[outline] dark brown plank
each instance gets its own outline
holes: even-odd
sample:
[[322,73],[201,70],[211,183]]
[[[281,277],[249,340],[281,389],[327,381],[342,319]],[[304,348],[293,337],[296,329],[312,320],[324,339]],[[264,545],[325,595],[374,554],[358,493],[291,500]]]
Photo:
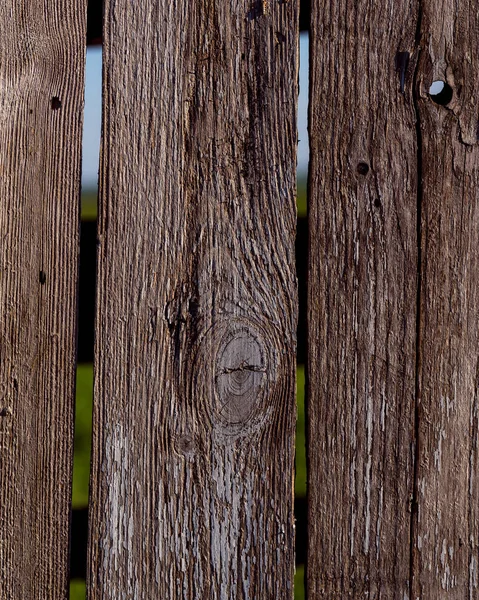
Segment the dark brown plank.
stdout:
[[[478,548],[479,516],[478,452],[479,334],[479,266],[477,258],[479,245],[479,165],[477,91],[479,87],[479,14],[475,3],[430,2],[422,2],[421,51],[417,82],[418,105],[421,127],[422,167],[421,220],[421,355],[419,377],[419,457],[417,479],[418,510],[414,538],[414,599],[470,599],[479,597]],[[446,106],[438,105],[428,97],[428,90],[434,80],[448,81],[453,93],[452,101]]]
[[72,468],[79,220],[80,176],[85,50],[86,4],[84,0],[50,2],[7,0],[0,4],[0,401],[0,597],[7,600],[65,599],[68,589],[69,529]]
[[318,0],[312,3],[310,47],[310,154],[308,332],[308,465],[309,537],[307,579],[309,599],[382,598],[403,600],[409,597],[411,504],[414,478],[414,412],[416,345],[417,201],[417,157],[414,104],[411,92],[411,68],[406,74],[404,95],[400,93],[400,78],[394,67],[397,51],[413,54],[416,23],[416,4],[407,0],[345,2],[340,0],[325,3]]
[[298,23],[297,1],[241,3],[205,0],[190,2],[109,0],[105,5],[104,58],[104,102],[99,233],[93,469],[92,473],[89,598],[276,599],[291,598],[294,561],[293,487],[296,295],[294,264],[296,119]]

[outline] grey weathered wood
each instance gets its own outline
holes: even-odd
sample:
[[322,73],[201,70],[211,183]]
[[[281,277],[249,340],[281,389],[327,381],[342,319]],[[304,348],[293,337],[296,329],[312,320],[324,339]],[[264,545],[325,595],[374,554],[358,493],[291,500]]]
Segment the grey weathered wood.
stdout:
[[[414,539],[414,582],[412,598],[431,599],[479,598],[479,490],[478,479],[479,307],[479,160],[478,137],[479,41],[479,14],[475,3],[434,2],[427,0],[422,3],[421,51],[417,77],[418,109],[421,127],[422,188],[421,193],[421,324],[418,419],[419,439],[417,478],[417,498],[418,508]],[[435,104],[427,95],[433,80],[447,81],[453,89],[453,99],[447,107]]]
[[86,5],[85,0],[38,1],[4,0],[0,5],[0,598],[7,600],[66,599],[68,590],[69,530],[72,464],[75,364],[75,338],[79,236],[80,173],[85,53]]
[[412,68],[407,72],[405,95],[400,93],[400,76],[395,70],[396,52],[410,52],[415,61],[416,3],[404,0],[345,2],[337,0],[327,3],[316,0],[312,7],[310,42],[310,153],[308,333],[308,503],[308,551],[307,584],[310,599],[381,598],[404,600],[409,597],[411,504],[414,478],[414,411],[416,350],[417,196],[417,157],[414,104],[411,92]]
[[104,98],[99,229],[95,396],[88,584],[90,600],[125,597],[139,599],[273,599],[292,598],[294,555],[293,490],[296,293],[294,269],[296,121],[298,24],[297,1],[240,3],[235,2],[146,0],[141,3],[109,0],[105,5],[104,58]]

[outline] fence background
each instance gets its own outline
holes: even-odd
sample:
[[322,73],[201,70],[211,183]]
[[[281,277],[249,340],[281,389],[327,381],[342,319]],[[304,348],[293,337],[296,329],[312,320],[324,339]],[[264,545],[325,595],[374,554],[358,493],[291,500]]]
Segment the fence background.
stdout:
[[[296,145],[298,3],[263,1],[243,5],[149,1],[136,6],[123,0],[105,2],[103,115],[99,224],[96,239],[98,267],[88,598],[292,598],[294,570],[293,459],[297,313],[305,288],[295,284],[295,145]],[[479,15],[472,4],[361,1],[302,7],[301,20],[310,22],[309,258],[296,260],[300,283],[308,278],[308,342],[303,344],[300,326],[298,356],[307,344],[308,524],[307,591],[309,598],[478,598],[477,435],[477,92]],[[85,2],[7,2],[0,8],[0,582],[1,598],[66,598],[68,585],[77,309],[78,303],[80,144],[87,16]],[[99,41],[99,12],[88,11],[88,39]],[[81,278],[93,277],[92,262],[82,250]],[[302,256],[305,221],[299,221],[296,255]],[[72,535],[84,527],[86,512],[75,513]],[[430,95],[432,81],[446,81],[443,94]],[[91,307],[80,303],[80,329]]]

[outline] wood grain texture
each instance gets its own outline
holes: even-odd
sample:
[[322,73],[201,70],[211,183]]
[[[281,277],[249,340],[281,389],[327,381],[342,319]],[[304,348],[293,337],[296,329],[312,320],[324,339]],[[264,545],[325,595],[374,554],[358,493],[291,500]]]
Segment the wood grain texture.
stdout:
[[[434,2],[422,0],[421,49],[416,88],[421,128],[422,187],[421,202],[421,279],[419,401],[418,406],[419,441],[417,475],[417,511],[414,540],[414,584],[412,598],[431,599],[479,599],[479,485],[478,481],[479,305],[479,161],[478,134],[479,44],[479,14],[475,3]],[[428,95],[430,84],[436,80],[447,81],[453,91],[452,101],[446,106],[436,105]]]
[[291,599],[294,561],[293,485],[296,305],[297,299],[294,266],[298,9],[296,1],[243,3],[206,0],[191,2],[106,0],[105,7],[104,52],[104,94],[99,231],[94,423],[88,587],[90,600],[125,597],[139,599]]
[[0,598],[7,600],[67,599],[73,436],[79,222],[80,176],[85,51],[86,2],[82,0],[46,2],[17,0],[4,0],[0,6],[0,403]]
[[310,106],[309,110],[310,160],[309,199],[308,370],[308,550],[307,583],[309,599],[380,598],[404,600],[410,593],[410,533],[414,475],[416,333],[417,223],[417,155],[414,102],[411,92],[412,68],[405,75],[405,94],[400,94],[400,78],[395,65],[396,52],[409,52],[414,63],[417,3],[404,0],[378,3],[371,0],[319,2],[312,2],[310,41]]

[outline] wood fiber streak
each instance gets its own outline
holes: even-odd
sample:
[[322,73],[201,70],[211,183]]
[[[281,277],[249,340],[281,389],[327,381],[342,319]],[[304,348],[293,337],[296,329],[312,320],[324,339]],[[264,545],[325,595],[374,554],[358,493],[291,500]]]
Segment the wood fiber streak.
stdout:
[[[69,531],[72,473],[78,258],[79,246],[79,213],[86,21],[86,2],[82,0],[39,1],[3,0],[0,4],[0,597],[4,600],[37,600],[66,599],[68,592]],[[59,98],[62,107],[52,110],[52,98]]]
[[[479,70],[479,14],[475,3],[437,2],[422,0],[421,52],[417,78],[417,105],[420,118],[422,143],[421,256],[420,358],[418,420],[419,440],[417,475],[417,511],[414,541],[414,581],[412,599],[479,599],[479,458],[478,454],[479,392],[479,265],[477,258],[479,243],[479,159],[478,132]],[[454,91],[452,101],[446,106],[436,105],[428,95],[430,84],[436,80],[447,81]]]
[[377,2],[371,0],[312,2],[310,41],[310,121],[308,337],[308,549],[307,586],[310,599],[378,598],[403,600],[409,597],[410,531],[414,475],[414,418],[416,339],[417,213],[417,154],[414,104],[411,90],[412,68],[407,69],[404,95],[400,93],[400,78],[395,69],[396,52],[410,52],[413,65],[417,4],[408,0]]
[[298,11],[297,2],[237,2],[206,0],[191,2],[106,0],[105,7],[104,52],[104,92],[98,256],[94,426],[88,590],[90,599],[291,599],[294,563],[293,478],[295,408],[296,280],[294,269],[296,128],[298,40]]

